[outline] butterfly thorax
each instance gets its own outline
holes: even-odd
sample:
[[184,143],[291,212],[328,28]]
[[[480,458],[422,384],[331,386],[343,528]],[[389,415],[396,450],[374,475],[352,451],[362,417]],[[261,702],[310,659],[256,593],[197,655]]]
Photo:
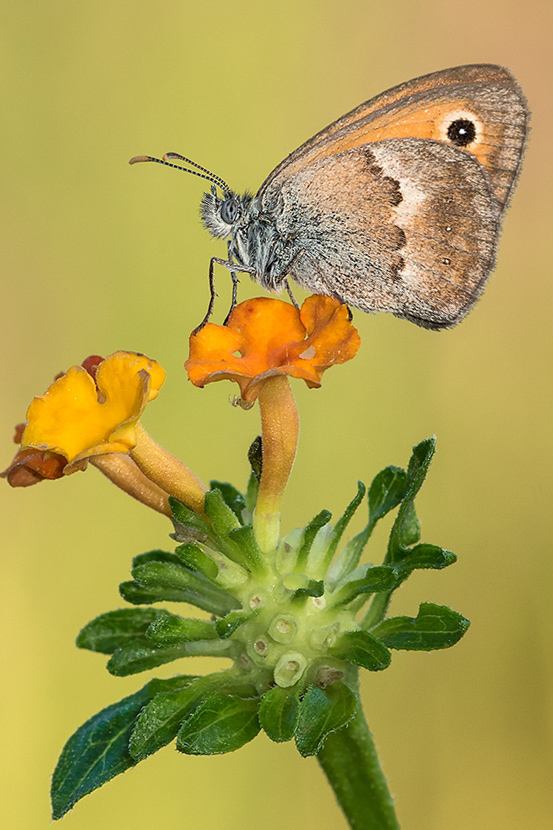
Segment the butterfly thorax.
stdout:
[[283,241],[278,233],[274,213],[261,210],[261,200],[248,193],[241,196],[229,190],[222,199],[214,191],[204,194],[200,208],[200,214],[204,227],[216,238],[223,238],[229,240],[229,258],[249,271],[252,278],[266,289],[275,290],[284,277],[282,263],[285,258]]

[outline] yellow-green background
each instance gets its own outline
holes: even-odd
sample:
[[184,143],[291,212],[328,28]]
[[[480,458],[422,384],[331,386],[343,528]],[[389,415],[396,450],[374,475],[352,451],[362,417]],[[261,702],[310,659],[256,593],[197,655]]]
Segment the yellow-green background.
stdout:
[[[257,430],[257,414],[229,406],[230,384],[193,389],[182,371],[189,333],[205,309],[207,258],[225,251],[202,230],[197,216],[202,181],[153,166],[128,167],[133,154],[180,151],[216,171],[236,189],[256,188],[279,160],[317,130],[369,97],[403,80],[451,65],[492,61],[508,66],[523,84],[533,112],[531,141],[519,187],[506,218],[497,269],[477,309],[456,330],[435,334],[389,316],[354,316],[364,342],[356,361],[328,372],[322,390],[309,391],[295,383],[302,424],[300,451],[286,498],[284,526],[302,524],[323,506],[338,512],[354,491],[356,478],[368,480],[385,464],[406,462],[413,443],[436,432],[439,450],[418,505],[425,539],[455,550],[460,562],[443,573],[420,573],[400,593],[394,609],[413,614],[422,599],[450,605],[472,619],[472,628],[456,649],[430,654],[397,653],[388,672],[363,677],[364,702],[405,830],[477,830],[551,827],[552,627],[551,349],[553,342],[552,193],[552,14],[549,0],[422,0],[320,0],[176,2],[49,1],[29,3],[3,2],[0,16],[1,246],[2,465],[12,456],[11,431],[34,395],[43,391],[55,373],[93,353],[107,354],[122,347],[156,357],[169,372],[165,389],[143,419],[150,432],[203,476],[245,482],[247,446]],[[2,536],[0,788],[4,828],[48,828],[50,775],[65,739],[90,715],[141,686],[145,677],[118,679],[106,674],[103,657],[74,649],[75,633],[93,616],[123,604],[116,593],[134,553],[169,544],[167,521],[125,498],[94,470],[23,492],[0,487]],[[273,745],[262,735],[235,756],[188,758],[168,748],[78,804],[63,825],[74,830],[109,828],[338,828],[345,825],[314,759],[302,760],[291,745]],[[221,270],[219,320],[227,303],[227,275]],[[196,659],[189,667],[203,672],[210,662]],[[254,290],[243,280],[243,298]]]

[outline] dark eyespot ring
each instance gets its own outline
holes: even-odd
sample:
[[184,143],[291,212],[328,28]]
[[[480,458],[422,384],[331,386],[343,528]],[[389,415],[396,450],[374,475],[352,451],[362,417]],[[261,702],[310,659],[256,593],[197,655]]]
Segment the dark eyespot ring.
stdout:
[[221,205],[220,214],[222,221],[228,224],[233,224],[237,220],[240,211],[238,203],[236,199],[232,198],[230,199],[225,199]]
[[476,136],[476,131],[475,124],[471,121],[467,119],[457,119],[448,126],[447,135],[453,144],[460,147],[464,147],[473,142]]

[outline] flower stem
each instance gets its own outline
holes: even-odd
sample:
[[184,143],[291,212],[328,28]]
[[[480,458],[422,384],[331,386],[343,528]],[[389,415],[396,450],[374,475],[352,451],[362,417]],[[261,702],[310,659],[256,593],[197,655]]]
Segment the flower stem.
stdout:
[[287,376],[279,375],[267,379],[262,382],[259,397],[262,431],[262,443],[263,465],[254,518],[254,532],[259,546],[265,553],[274,550],[278,542],[280,521],[280,506],[284,489],[288,480],[296,454],[299,431],[299,420],[295,402]]
[[318,755],[318,759],[352,830],[400,830],[393,806],[393,801],[380,765],[374,744],[365,719],[359,699],[355,716],[348,726],[329,736],[323,748]]
[[122,453],[107,453],[91,457],[89,462],[97,468],[111,481],[122,490],[147,506],[171,518],[172,514],[169,504],[169,498],[167,493],[144,475],[135,463],[129,456]]
[[199,513],[203,513],[206,488],[197,476],[179,460],[151,438],[139,423],[135,425],[136,445],[129,453],[131,457],[145,475],[162,489]]

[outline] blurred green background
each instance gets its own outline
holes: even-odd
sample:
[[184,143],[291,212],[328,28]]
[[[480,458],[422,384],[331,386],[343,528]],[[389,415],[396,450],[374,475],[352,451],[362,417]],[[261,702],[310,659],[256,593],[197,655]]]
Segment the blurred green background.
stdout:
[[[477,309],[455,330],[434,334],[389,316],[354,315],[364,343],[356,360],[327,374],[321,391],[295,385],[302,424],[301,447],[285,502],[285,528],[304,523],[324,506],[339,514],[361,478],[367,482],[386,463],[405,464],[413,444],[436,432],[439,450],[418,504],[424,539],[456,551],[460,562],[444,573],[419,573],[400,593],[393,610],[412,615],[422,600],[450,605],[473,620],[470,632],[455,649],[429,655],[397,653],[388,672],[364,676],[362,695],[405,830],[477,830],[552,827],[552,602],[551,366],[553,287],[551,263],[552,12],[549,0],[394,1],[337,0],[170,2],[47,1],[27,4],[3,1],[0,29],[2,302],[2,467],[12,458],[12,425],[22,420],[32,396],[45,390],[53,375],[90,354],[135,349],[158,359],[168,372],[167,384],[144,418],[146,429],[203,477],[246,481],[246,450],[258,427],[258,414],[229,406],[230,384],[193,389],[183,371],[189,331],[202,318],[207,300],[207,263],[225,247],[209,238],[197,218],[203,182],[156,166],[128,167],[131,155],[179,151],[214,170],[238,190],[255,189],[283,157],[315,132],[362,101],[410,77],[461,63],[494,62],[508,66],[521,81],[533,113],[531,139],[521,181],[505,222],[496,271]],[[132,502],[93,471],[21,492],[1,486],[2,548],[0,757],[3,827],[33,829],[49,827],[49,779],[64,741],[89,716],[144,684],[146,677],[111,678],[101,656],[75,650],[74,638],[82,625],[98,614],[122,605],[117,590],[135,553],[170,544],[167,521]],[[110,827],[219,828],[340,828],[344,821],[314,759],[302,760],[291,745],[273,745],[262,735],[237,754],[211,758],[185,758],[169,747],[78,804],[63,824],[73,830]],[[228,305],[228,277],[221,269],[219,320]],[[213,664],[196,658],[186,668],[202,672]],[[257,293],[244,277],[241,298]]]

